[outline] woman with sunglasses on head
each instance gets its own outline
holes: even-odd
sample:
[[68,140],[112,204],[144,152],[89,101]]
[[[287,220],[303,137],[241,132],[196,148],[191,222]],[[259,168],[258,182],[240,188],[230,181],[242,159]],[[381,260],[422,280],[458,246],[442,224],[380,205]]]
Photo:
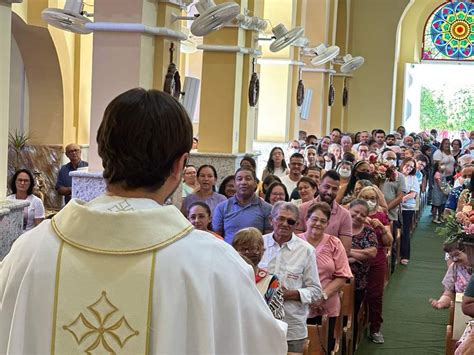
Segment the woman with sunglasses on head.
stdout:
[[29,206],[24,208],[24,217],[23,230],[27,231],[32,229],[43,221],[45,217],[45,211],[42,200],[33,194],[34,182],[34,178],[30,171],[26,169],[17,170],[12,178],[10,188],[13,193],[6,198],[10,200],[26,200],[30,202]]
[[331,207],[325,202],[320,202],[312,205],[308,210],[306,217],[306,232],[300,236],[315,248],[315,254],[320,281],[323,289],[323,298],[316,303],[310,306],[310,312],[307,319],[308,324],[321,324],[322,316],[326,315],[329,319],[329,334],[327,347],[328,353],[334,348],[334,330],[336,319],[339,315],[340,311],[340,303],[339,292],[343,287],[347,280],[351,279],[352,275],[345,249],[340,239],[334,236],[324,233],[331,216]]

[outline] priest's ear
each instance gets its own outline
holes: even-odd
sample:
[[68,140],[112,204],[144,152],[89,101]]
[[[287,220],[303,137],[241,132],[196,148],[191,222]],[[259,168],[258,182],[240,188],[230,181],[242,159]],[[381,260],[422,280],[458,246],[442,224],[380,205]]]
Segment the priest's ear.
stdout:
[[183,153],[179,158],[174,161],[170,174],[170,176],[172,176],[176,178],[180,181],[181,181],[183,173],[189,159],[189,153]]

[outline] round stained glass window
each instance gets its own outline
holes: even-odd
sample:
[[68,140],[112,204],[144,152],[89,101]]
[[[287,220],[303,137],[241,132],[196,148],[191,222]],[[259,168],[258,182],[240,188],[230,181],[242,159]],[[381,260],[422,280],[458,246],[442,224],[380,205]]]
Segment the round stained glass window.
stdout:
[[474,59],[474,41],[474,3],[461,1],[447,3],[436,10],[428,22],[425,31],[425,42],[424,46],[423,59],[456,60]]

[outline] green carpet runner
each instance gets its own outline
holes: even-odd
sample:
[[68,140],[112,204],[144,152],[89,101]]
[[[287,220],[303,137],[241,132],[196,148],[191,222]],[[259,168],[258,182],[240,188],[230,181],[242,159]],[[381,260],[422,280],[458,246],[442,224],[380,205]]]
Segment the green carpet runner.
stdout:
[[437,226],[430,221],[429,208],[426,208],[424,214],[415,230],[411,240],[411,259],[408,266],[398,265],[385,291],[383,313],[384,322],[382,330],[386,343],[381,345],[371,343],[366,337],[360,344],[356,355],[392,355],[445,354],[444,341],[448,316],[448,310],[434,310],[428,302],[428,298],[438,298],[441,294],[443,289],[441,282],[446,271],[446,265],[442,248],[443,239],[434,233]]

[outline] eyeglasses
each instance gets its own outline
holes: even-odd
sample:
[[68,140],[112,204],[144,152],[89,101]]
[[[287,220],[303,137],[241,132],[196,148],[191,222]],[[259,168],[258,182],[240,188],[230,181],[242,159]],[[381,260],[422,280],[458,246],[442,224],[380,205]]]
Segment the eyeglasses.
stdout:
[[280,216],[276,218],[276,220],[278,223],[282,223],[286,222],[289,226],[292,226],[296,224],[298,222],[295,220],[290,218],[282,217],[284,216]]

